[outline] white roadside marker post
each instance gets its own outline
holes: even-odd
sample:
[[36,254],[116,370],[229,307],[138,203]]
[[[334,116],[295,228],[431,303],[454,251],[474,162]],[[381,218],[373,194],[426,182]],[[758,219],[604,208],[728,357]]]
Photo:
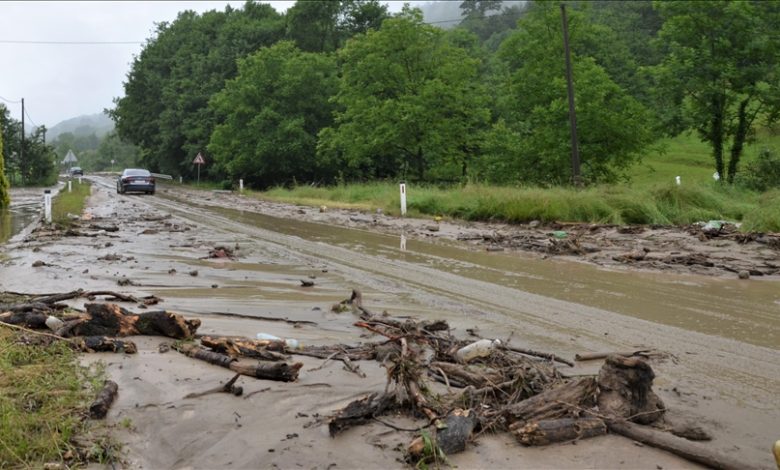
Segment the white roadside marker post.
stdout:
[[68,191],[69,193],[72,192],[72,180],[69,180],[68,183]]
[[400,195],[401,211],[401,215],[404,216],[406,215],[407,206],[406,203],[406,186],[404,182],[400,183]]
[[44,213],[45,219],[47,223],[51,223],[52,219],[52,215],[51,206],[52,200],[51,191],[47,189],[48,190],[44,190]]

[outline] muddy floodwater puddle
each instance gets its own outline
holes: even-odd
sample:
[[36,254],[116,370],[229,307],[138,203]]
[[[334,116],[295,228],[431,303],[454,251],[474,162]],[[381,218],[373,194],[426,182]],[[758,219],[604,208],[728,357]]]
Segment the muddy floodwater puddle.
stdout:
[[15,205],[9,208],[0,209],[0,244],[4,243],[20,232],[31,223],[39,216],[39,208],[32,203],[28,204],[23,204]]
[[402,266],[408,264],[430,267],[475,281],[482,281],[530,293],[604,309],[624,315],[780,350],[780,289],[776,280],[744,280],[667,273],[607,270],[581,263],[550,259],[545,260],[519,253],[507,252],[490,252],[469,250],[450,242],[428,242],[376,233],[350,228],[276,217],[246,211],[200,206],[239,223],[314,242],[326,246],[334,246],[387,260]]

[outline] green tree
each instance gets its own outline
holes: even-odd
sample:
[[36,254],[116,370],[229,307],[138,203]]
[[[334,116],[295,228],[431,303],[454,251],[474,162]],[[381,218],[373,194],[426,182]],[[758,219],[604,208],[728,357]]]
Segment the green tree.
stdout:
[[317,133],[332,122],[333,105],[329,101],[337,87],[337,69],[334,58],[330,55],[303,52],[291,42],[285,41],[268,48],[263,48],[245,59],[239,60],[239,75],[226,84],[225,88],[212,99],[211,108],[223,123],[215,128],[208,149],[221,169],[234,180],[242,178],[250,185],[261,188],[296,181],[305,182],[332,177],[333,168],[328,165],[319,165],[315,158]]
[[295,42],[296,46],[306,52],[332,52],[343,46],[346,40],[354,35],[364,33],[370,29],[378,29],[384,19],[388,17],[387,8],[376,0],[326,0],[316,1],[298,0],[287,12],[286,17],[287,23],[286,38]]
[[271,5],[248,1],[240,10],[227,6],[223,12],[211,11],[199,15],[191,11],[181,12],[173,23],[161,23],[138,57],[134,61],[125,84],[125,96],[115,100],[116,107],[109,112],[116,123],[117,131],[122,140],[140,146],[142,162],[153,170],[171,174],[194,175],[195,169],[191,162],[195,154],[205,149],[217,120],[207,105],[211,97],[223,88],[226,80],[235,77],[237,70],[236,61],[261,47],[275,43],[284,36],[284,17],[277,13]]
[[3,148],[3,129],[4,128],[0,127],[0,209],[6,207],[10,204],[9,185],[8,179],[6,178],[5,171]]
[[2,155],[5,162],[5,173],[11,182],[15,183],[19,176],[19,159],[21,143],[21,123],[10,116],[10,112],[4,104],[0,103],[0,132],[3,138],[4,146]]
[[44,143],[45,127],[42,126],[35,129],[33,133],[25,139],[24,156],[25,160],[24,171],[22,175],[22,179],[26,184],[47,186],[55,183],[57,178],[57,157],[52,146]]
[[405,8],[400,15],[384,21],[380,29],[355,38],[338,52],[342,65],[342,79],[335,100],[339,107],[336,116],[336,126],[321,131],[318,155],[325,160],[344,162],[343,170],[345,177],[358,178],[407,176],[422,180],[455,180],[467,172],[469,162],[475,155],[481,133],[489,124],[490,115],[483,86],[478,80],[479,60],[470,56],[466,50],[453,44],[452,38],[436,27],[424,24],[421,11]]
[[[508,73],[507,86],[499,100],[500,121],[496,125],[489,141],[482,171],[492,180],[504,182],[524,181],[540,184],[559,184],[571,181],[569,122],[560,11],[557,4],[537,4],[519,23],[518,30],[502,43],[498,53]],[[634,162],[653,139],[648,110],[614,82],[596,58],[587,55],[587,45],[600,29],[592,29],[581,13],[572,10],[570,17],[573,71],[582,175],[586,182],[614,181],[622,170]]]
[[[713,0],[706,2],[659,2],[655,5],[665,21],[659,34],[659,39],[666,52],[663,62],[655,69],[663,96],[670,98],[667,107],[680,111],[669,116],[669,121],[677,124],[671,128],[675,133],[687,128],[695,129],[702,140],[711,145],[716,171],[731,184],[737,174],[745,143],[753,136],[757,119],[763,117],[770,123],[776,121],[780,112],[780,75],[778,50],[780,46],[776,28],[780,21],[780,5],[776,2],[745,1],[737,2]],[[728,163],[724,158],[728,152]]]

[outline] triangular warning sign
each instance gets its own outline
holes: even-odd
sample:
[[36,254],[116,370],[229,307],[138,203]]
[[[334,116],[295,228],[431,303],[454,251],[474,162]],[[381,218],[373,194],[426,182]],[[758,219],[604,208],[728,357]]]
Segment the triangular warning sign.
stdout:
[[200,165],[205,164],[205,161],[201,153],[199,152],[195,158],[193,162],[193,164],[197,164]]

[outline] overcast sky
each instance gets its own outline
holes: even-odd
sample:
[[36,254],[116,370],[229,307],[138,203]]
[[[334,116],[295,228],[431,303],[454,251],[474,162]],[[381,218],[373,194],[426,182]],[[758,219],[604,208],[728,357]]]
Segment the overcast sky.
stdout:
[[[241,9],[242,1],[0,1],[0,99],[11,111],[12,118],[21,119],[21,107],[16,102],[23,98],[28,116],[26,126],[29,133],[33,124],[51,127],[65,119],[85,114],[94,114],[111,107],[113,98],[123,95],[123,83],[134,56],[141,51],[142,42],[151,36],[155,23],[174,20],[178,12],[187,9],[202,12],[214,9],[223,10],[226,4]],[[295,1],[268,1],[280,12],[286,11]],[[51,44],[47,42],[134,42],[134,44]],[[403,2],[387,2],[391,11],[399,11]],[[409,2],[414,5],[425,2]]]

